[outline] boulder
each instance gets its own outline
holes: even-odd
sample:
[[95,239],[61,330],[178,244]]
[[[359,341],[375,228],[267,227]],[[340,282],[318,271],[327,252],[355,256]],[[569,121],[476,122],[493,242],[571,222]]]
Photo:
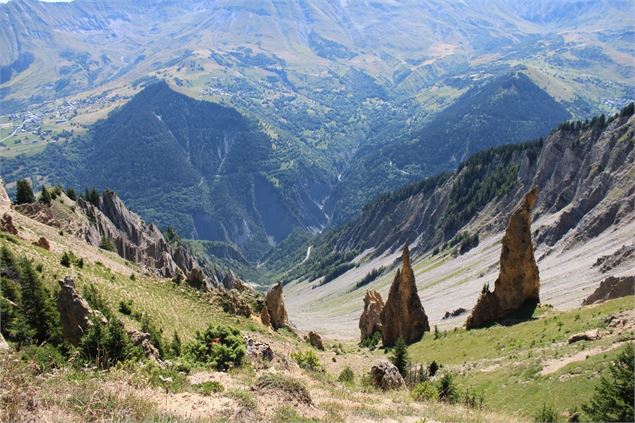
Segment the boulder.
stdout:
[[451,312],[446,312],[442,318],[442,320],[444,320],[452,318],[457,317],[467,312],[467,310],[461,307],[458,308]]
[[4,213],[2,217],[0,219],[0,231],[9,233],[10,234],[14,235],[18,235],[18,233],[17,229],[14,225],[13,223],[12,216],[6,213]]
[[64,338],[73,345],[79,345],[81,339],[88,329],[91,323],[90,318],[92,311],[88,303],[78,292],[71,277],[67,276],[59,281],[60,289],[57,299],[57,307],[60,315]]
[[265,306],[269,315],[271,326],[276,330],[283,327],[289,327],[289,322],[282,295],[283,289],[282,284],[278,283],[271,288],[267,293],[265,297]]
[[568,339],[568,343],[570,344],[581,341],[590,341],[599,339],[600,337],[599,331],[596,328],[595,330],[591,330],[586,332],[575,334],[569,337]]
[[307,339],[310,345],[320,350],[324,350],[324,348],[321,336],[316,332],[312,331],[310,331],[307,336]]
[[395,365],[389,362],[382,362],[371,367],[371,374],[372,382],[374,386],[383,390],[398,389],[405,385],[404,379]]
[[382,327],[382,342],[385,347],[393,346],[400,337],[408,344],[420,341],[425,331],[430,331],[429,323],[418,294],[414,274],[410,265],[408,244],[403,248],[402,261],[402,270],[398,270],[393,281],[385,304],[380,314],[380,319]]
[[540,283],[538,268],[535,261],[531,235],[531,211],[537,199],[538,189],[533,188],[511,214],[505,234],[502,240],[502,246],[500,260],[500,272],[493,293],[485,286],[465,325],[467,329],[477,328],[492,323],[518,311],[527,306],[534,307],[539,301],[539,287]]
[[37,246],[46,250],[50,250],[50,245],[47,239],[43,237],[40,237],[37,242],[33,242],[33,245]]
[[380,317],[381,312],[384,306],[384,302],[379,292],[372,290],[366,292],[364,299],[364,309],[359,321],[360,339],[362,341],[371,336],[376,332],[382,333],[382,327]]
[[600,303],[605,301],[630,295],[635,295],[635,276],[628,276],[616,277],[610,276],[602,281],[596,290],[588,297],[583,301],[582,305],[587,305]]
[[129,329],[126,331],[133,345],[140,347],[146,356],[154,360],[161,365],[163,365],[159,352],[155,346],[151,343],[150,338],[150,334],[134,329]]
[[246,346],[247,351],[247,355],[252,359],[264,361],[272,361],[274,357],[273,351],[269,344],[262,342],[256,340],[245,334],[244,338]]

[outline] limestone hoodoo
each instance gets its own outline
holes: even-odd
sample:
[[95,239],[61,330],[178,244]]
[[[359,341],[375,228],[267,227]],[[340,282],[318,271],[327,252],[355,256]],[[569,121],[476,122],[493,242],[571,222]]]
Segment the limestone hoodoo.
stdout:
[[[266,308],[269,316],[269,321],[272,327],[277,330],[282,327],[289,327],[288,318],[282,295],[282,284],[278,283],[271,288],[266,294],[264,307]],[[265,324],[265,319],[261,312],[261,318]]]
[[402,260],[402,270],[398,270],[390,289],[387,300],[380,315],[380,319],[382,327],[382,342],[385,347],[393,346],[400,337],[408,344],[419,341],[425,332],[430,330],[429,323],[418,294],[414,274],[410,265],[408,245],[404,245]]
[[364,299],[364,309],[359,321],[359,326],[361,334],[360,340],[363,341],[368,338],[374,336],[372,335],[376,332],[382,333],[382,327],[380,317],[381,312],[384,306],[384,302],[379,292],[372,290],[366,292]]
[[538,189],[534,188],[526,194],[521,203],[516,207],[509,220],[505,235],[502,240],[502,246],[500,260],[500,272],[493,293],[485,287],[466,324],[467,329],[477,328],[494,322],[518,311],[524,307],[535,306],[539,301],[539,272],[535,261],[531,235],[531,211],[536,201]]

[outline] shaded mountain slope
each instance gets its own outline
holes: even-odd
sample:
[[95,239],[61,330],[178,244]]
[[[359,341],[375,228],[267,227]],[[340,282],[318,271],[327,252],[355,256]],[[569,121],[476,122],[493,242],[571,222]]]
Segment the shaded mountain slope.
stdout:
[[507,214],[526,192],[536,185],[540,190],[533,218],[543,222],[534,234],[537,245],[548,247],[544,254],[549,254],[554,246],[572,248],[616,227],[632,221],[634,217],[635,184],[633,178],[635,120],[630,109],[606,125],[602,117],[584,125],[563,125],[542,142],[505,146],[477,153],[462,164],[455,173],[436,176],[382,196],[365,206],[359,218],[319,237],[313,245],[312,256],[289,276],[317,278],[332,268],[349,261],[358,254],[369,251],[376,257],[395,250],[405,242],[416,244],[416,252],[423,253],[437,247],[462,244],[466,239],[465,234],[498,232],[504,228]]
[[325,194],[327,182],[317,164],[308,162],[295,146],[282,136],[274,140],[259,129],[258,125],[233,109],[211,103],[198,101],[172,91],[165,83],[157,83],[146,88],[127,104],[93,127],[87,137],[62,145],[50,146],[39,156],[18,158],[2,169],[9,183],[20,175],[27,176],[34,169],[50,183],[59,183],[76,187],[87,186],[115,190],[138,213],[162,227],[173,226],[184,237],[209,240],[230,241],[245,249],[247,257],[254,260],[274,243],[283,239],[296,227],[307,229],[320,227],[327,221],[317,204]]
[[402,136],[386,145],[370,147],[360,150],[339,186],[329,201],[336,209],[333,219],[335,223],[341,223],[354,214],[367,199],[406,183],[447,170],[451,170],[468,157],[476,152],[499,145],[515,143],[545,135],[555,126],[570,116],[564,107],[521,72],[516,72],[498,78],[470,90],[417,131]]

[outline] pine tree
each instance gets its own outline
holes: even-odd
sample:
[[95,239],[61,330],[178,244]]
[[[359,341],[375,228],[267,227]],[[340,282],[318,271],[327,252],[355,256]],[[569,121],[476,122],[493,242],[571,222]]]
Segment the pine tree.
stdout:
[[16,186],[16,204],[22,204],[31,203],[35,202],[35,197],[32,190],[31,186],[26,179],[22,179],[17,181]]
[[390,360],[397,368],[402,376],[406,377],[406,372],[409,362],[409,358],[407,350],[407,345],[403,339],[404,338],[399,338],[396,343],[394,349],[393,354],[390,358]]
[[34,340],[39,344],[45,342],[56,344],[61,343],[61,331],[59,314],[48,292],[42,284],[30,261],[25,259],[21,262],[20,271],[21,297],[21,310],[27,323],[34,331]]
[[635,400],[634,396],[635,386],[634,364],[635,358],[634,349],[632,345],[628,345],[626,348],[609,367],[610,378],[602,376],[600,383],[596,388],[595,393],[589,404],[582,407],[585,413],[594,421],[619,422],[630,422],[635,421],[634,409],[633,405]]
[[179,357],[181,355],[182,349],[182,344],[180,338],[175,330],[172,341],[170,345],[170,350],[171,354],[175,357]]
[[66,194],[71,200],[76,201],[77,199],[77,194],[74,188],[67,188],[66,190]]
[[45,185],[44,186],[43,184],[41,193],[39,198],[39,202],[44,204],[46,205],[50,205],[52,200],[51,194]]

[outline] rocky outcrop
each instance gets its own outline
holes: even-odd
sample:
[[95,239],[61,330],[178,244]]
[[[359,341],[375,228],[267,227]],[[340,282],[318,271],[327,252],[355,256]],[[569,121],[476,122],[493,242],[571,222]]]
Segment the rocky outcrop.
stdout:
[[605,301],[630,295],[635,295],[635,276],[630,276],[616,277],[610,276],[602,281],[597,289],[588,297],[583,301],[582,305],[587,305],[600,303]]
[[382,328],[380,316],[382,310],[384,306],[384,302],[379,292],[372,290],[366,292],[364,299],[364,309],[359,321],[360,337],[360,341],[363,341],[368,338],[374,336],[372,335],[376,332],[382,333]]
[[598,330],[594,329],[586,332],[575,334],[569,337],[568,339],[568,343],[570,344],[582,341],[590,341],[599,339],[601,336]]
[[229,270],[225,274],[221,281],[221,285],[226,289],[230,290],[235,289],[239,291],[243,291],[249,288],[246,285],[241,279],[237,277],[233,271]]
[[4,185],[4,181],[0,177],[0,207],[10,207],[12,204],[10,198],[7,193]]
[[154,224],[147,224],[137,215],[129,210],[117,195],[111,191],[107,191],[100,195],[96,206],[80,198],[76,201],[79,208],[87,217],[89,224],[82,230],[83,236],[88,243],[95,246],[101,245],[105,239],[110,240],[115,247],[117,254],[125,259],[132,261],[161,277],[175,277],[178,271],[187,276],[196,266],[196,261],[183,246],[174,247],[168,244],[159,230]]
[[320,350],[324,350],[324,348],[321,336],[316,332],[312,331],[310,331],[307,335],[307,342],[315,348]]
[[446,320],[452,318],[457,317],[467,312],[467,310],[463,308],[460,307],[451,312],[446,312],[442,318],[442,320]]
[[7,213],[4,213],[2,217],[0,219],[0,231],[8,233],[14,235],[18,235],[18,231],[13,222],[12,216]]
[[397,389],[403,387],[405,383],[404,379],[395,365],[389,362],[382,362],[371,367],[371,375],[373,386],[383,390]]
[[632,257],[635,257],[635,243],[630,245],[623,245],[617,250],[612,254],[599,257],[593,265],[594,268],[598,268],[601,273],[606,273],[627,263],[632,260]]
[[531,233],[531,211],[537,199],[538,189],[534,187],[526,196],[510,217],[505,235],[502,240],[499,277],[495,282],[494,292],[484,289],[466,324],[467,329],[479,327],[495,322],[520,309],[527,304],[532,303],[537,304],[539,300],[539,287],[540,283],[538,268],[535,261]]
[[39,237],[38,241],[33,242],[33,245],[37,246],[46,250],[50,250],[50,245],[47,239],[43,237]]
[[386,302],[380,314],[380,319],[382,327],[382,342],[385,347],[393,346],[400,337],[408,344],[419,341],[425,332],[430,330],[429,323],[418,294],[414,274],[410,265],[409,249],[407,244],[403,248],[402,261],[402,269],[397,271],[389,292]]
[[283,327],[289,328],[289,322],[282,295],[283,290],[281,282],[271,288],[267,293],[265,297],[265,307],[269,316],[271,326],[276,330]]
[[131,341],[133,345],[140,347],[144,354],[148,357],[154,360],[161,365],[164,364],[160,357],[160,353],[150,340],[150,334],[145,332],[140,331],[135,329],[127,329],[127,334]]
[[60,289],[57,299],[57,307],[60,315],[64,338],[73,345],[79,345],[82,337],[86,332],[91,324],[90,318],[93,313],[87,301],[80,295],[75,287],[73,279],[67,276],[59,281]]
[[267,327],[271,326],[271,318],[267,309],[266,305],[263,305],[260,314],[261,323]]
[[273,351],[270,345],[266,343],[258,341],[254,339],[247,335],[246,334],[243,338],[245,342],[248,357],[253,360],[268,361],[272,361],[274,357]]
[[247,303],[236,289],[226,290],[222,288],[216,298],[224,312],[231,314],[249,318],[252,313],[251,306]]

